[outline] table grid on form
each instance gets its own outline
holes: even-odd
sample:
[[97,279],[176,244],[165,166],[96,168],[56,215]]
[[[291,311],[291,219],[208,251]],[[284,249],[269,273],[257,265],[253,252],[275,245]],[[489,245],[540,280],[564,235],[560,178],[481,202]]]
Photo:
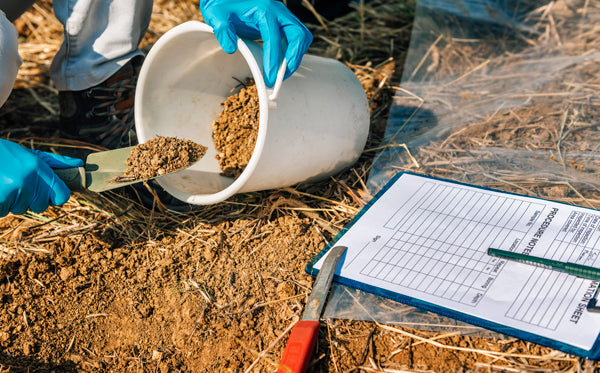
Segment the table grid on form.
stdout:
[[535,205],[509,196],[492,195],[483,191],[475,191],[457,186],[426,183],[385,223],[385,228],[394,231],[393,235],[361,271],[363,275],[465,304],[475,306],[495,279],[504,261],[487,255],[487,247],[501,247],[508,240],[522,240],[527,231],[524,224],[519,223]]
[[[579,287],[586,286],[586,281],[559,272],[536,267],[504,316],[552,330],[556,329],[569,310],[567,306],[578,292]],[[571,262],[591,266],[598,266],[599,250],[596,248],[600,239],[600,217],[597,213],[573,211],[560,230],[552,240],[547,251],[551,255],[547,258],[565,262]],[[572,294],[568,300],[558,294]]]

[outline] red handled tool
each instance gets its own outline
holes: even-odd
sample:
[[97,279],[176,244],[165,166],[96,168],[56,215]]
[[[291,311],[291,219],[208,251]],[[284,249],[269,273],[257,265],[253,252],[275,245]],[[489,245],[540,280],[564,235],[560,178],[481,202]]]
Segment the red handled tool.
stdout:
[[347,249],[343,246],[336,246],[330,250],[318,274],[309,297],[301,320],[297,322],[292,329],[280,363],[278,367],[277,373],[304,373],[309,365],[312,355],[316,345],[320,324],[319,320],[331,285],[337,264],[340,258]]

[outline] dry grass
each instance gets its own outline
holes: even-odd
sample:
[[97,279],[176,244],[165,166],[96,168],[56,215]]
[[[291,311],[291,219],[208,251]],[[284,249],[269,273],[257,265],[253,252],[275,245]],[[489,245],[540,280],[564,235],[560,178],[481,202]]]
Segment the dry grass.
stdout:
[[[599,39],[590,36],[597,35],[598,2],[573,1],[569,2],[552,2],[533,10],[527,19],[538,34],[524,34],[495,43],[478,43],[471,40],[441,35],[421,47],[425,52],[407,82],[403,82],[397,101],[397,106],[405,106],[407,114],[395,117],[396,133],[386,139],[386,146],[396,146],[388,155],[395,167],[387,167],[390,174],[403,170],[413,170],[466,182],[564,201],[590,207],[598,207],[599,166],[594,161],[597,155],[597,124],[595,118],[599,101],[597,93],[598,81]],[[414,140],[402,138],[414,131],[423,131],[423,127],[432,131]],[[432,117],[418,118],[424,114],[433,112],[438,128],[426,122]],[[397,146],[405,141],[411,156],[405,157],[406,149]],[[562,188],[570,191],[557,193]]]
[[[380,148],[393,94],[399,85],[412,24],[412,7],[401,1],[374,0],[357,7],[356,11],[333,22],[322,20],[320,25],[310,27],[316,37],[310,53],[341,59],[353,69],[365,88],[371,107],[371,133],[366,150],[353,168],[324,182],[271,191],[243,194],[216,205],[206,207],[193,214],[181,215],[161,211],[160,206],[150,211],[141,206],[132,195],[118,191],[99,194],[79,192],[62,208],[52,208],[43,214],[29,213],[4,219],[0,236],[0,255],[8,256],[44,251],[47,244],[85,231],[100,235],[109,232],[124,246],[151,245],[163,239],[165,231],[180,232],[182,246],[188,241],[203,240],[202,232],[206,232],[209,241],[213,226],[224,221],[248,219],[249,232],[277,216],[298,216],[310,219],[327,244],[370,198],[366,185],[373,158]],[[421,349],[432,351],[431,356],[438,356],[438,367],[443,370],[445,356],[460,357],[471,370],[481,372],[575,372],[592,371],[595,364],[563,353],[513,339],[489,339],[415,330],[373,323],[336,320],[327,323],[327,340],[321,342],[330,353],[315,358],[328,360],[329,371],[382,372],[428,372],[434,361],[413,361]],[[61,147],[82,145],[56,138],[52,125],[58,119],[57,92],[47,75],[49,64],[61,41],[61,25],[53,18],[50,1],[42,1],[18,21],[21,38],[21,54],[24,60],[14,93],[0,113],[0,136],[21,140],[25,146],[50,148],[60,152]],[[490,180],[485,185],[503,187],[514,186],[515,190],[535,195],[545,195],[539,191],[562,186],[565,201],[598,207],[600,195],[577,189],[567,181],[547,182],[543,176],[523,178],[523,174],[490,175],[479,162],[483,155],[477,153],[495,145],[465,129],[420,150],[409,163],[398,168],[413,170],[464,180],[474,173]],[[170,28],[187,20],[202,19],[195,2],[165,0],[156,2],[150,28],[144,42],[147,47]],[[566,133],[575,131],[578,113],[556,114],[560,119],[566,114],[566,125],[551,135],[545,146],[558,147],[559,152],[567,144]],[[248,371],[260,362],[272,366],[277,357],[270,354],[274,345],[286,336],[286,329],[271,344],[258,351],[247,346],[257,359],[247,366]],[[543,131],[543,127],[517,120],[515,126],[501,130],[519,134]],[[353,340],[363,346],[361,356],[350,356],[345,346]],[[458,45],[436,45],[444,61],[452,61],[448,56]],[[188,282],[183,284],[187,291],[198,290],[207,301],[211,300],[198,283]],[[580,37],[597,39],[597,25],[590,24]],[[465,54],[469,66],[478,67],[487,60]],[[544,37],[557,39],[561,31],[549,27]],[[593,85],[572,87],[585,97],[586,89],[596,89],[597,83]],[[488,125],[497,119],[494,113],[474,125]],[[249,233],[240,240],[239,246],[258,238]],[[549,111],[562,97],[555,97],[544,110]],[[515,118],[523,119],[530,114],[514,112]],[[442,75],[446,72],[441,68],[435,71]],[[388,145],[406,149],[402,144]],[[276,304],[279,299],[260,306]]]

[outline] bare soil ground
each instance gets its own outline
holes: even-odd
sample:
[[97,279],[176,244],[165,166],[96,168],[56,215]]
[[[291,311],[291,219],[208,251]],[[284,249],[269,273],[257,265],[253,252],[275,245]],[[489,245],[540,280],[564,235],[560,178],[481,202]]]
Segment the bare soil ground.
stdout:
[[[344,60],[363,82],[371,108],[371,133],[365,152],[353,168],[322,182],[235,196],[225,202],[182,215],[147,209],[128,193],[119,191],[102,193],[76,192],[66,205],[40,213],[0,218],[0,372],[275,372],[290,329],[301,314],[314,280],[303,268],[350,220],[370,197],[364,186],[374,156],[382,137],[393,93],[399,82],[410,33],[412,17],[410,3],[374,0],[370,5],[326,26],[310,26],[316,37],[310,52]],[[309,370],[316,372],[505,372],[594,371],[595,363],[515,338],[497,339],[420,330],[365,321],[322,320],[318,346]],[[43,1],[19,21],[24,67],[9,102],[0,110],[0,134],[30,146],[60,152],[64,147],[85,146],[56,138],[57,100],[46,70],[60,42],[60,27],[54,19],[48,1]],[[516,133],[549,143],[568,136],[560,130],[562,115],[553,113],[553,128],[538,128],[534,115],[519,112],[514,125],[499,126],[488,121],[425,149],[418,159],[426,172],[447,176],[461,172],[460,163],[452,161],[467,154],[459,148],[466,143],[479,144],[492,138],[510,142]],[[156,1],[152,21],[145,43],[150,44],[170,28],[188,19],[201,19],[196,3],[181,1]],[[529,184],[528,189],[580,204],[584,201],[569,185]],[[496,184],[506,188],[515,182]],[[453,166],[442,170],[443,161]],[[587,201],[597,206],[597,198]]]

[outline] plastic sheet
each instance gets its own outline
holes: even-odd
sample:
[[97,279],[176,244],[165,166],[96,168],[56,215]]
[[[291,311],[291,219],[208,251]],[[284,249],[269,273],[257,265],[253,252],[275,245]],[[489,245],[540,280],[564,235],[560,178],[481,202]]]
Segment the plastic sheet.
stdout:
[[[401,83],[390,111],[386,132],[368,178],[369,192],[373,195],[398,172],[405,170],[538,197],[576,203],[589,207],[600,207],[600,135],[598,119],[600,114],[600,0],[581,1],[483,0],[418,0],[410,45]],[[457,329],[472,332],[473,327],[434,315],[366,293],[336,285],[323,317],[372,320],[431,329]]]

